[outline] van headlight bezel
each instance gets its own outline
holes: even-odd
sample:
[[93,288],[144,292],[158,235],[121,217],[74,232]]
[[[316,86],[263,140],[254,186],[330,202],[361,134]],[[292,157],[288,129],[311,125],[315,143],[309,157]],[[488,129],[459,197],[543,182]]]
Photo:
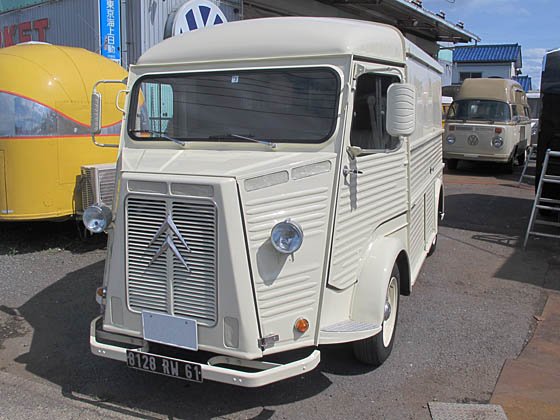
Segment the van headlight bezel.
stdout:
[[108,207],[102,204],[96,204],[88,207],[84,212],[82,217],[82,221],[84,225],[90,232],[95,233],[100,233],[106,231],[112,222],[112,210]]
[[504,143],[504,141],[502,137],[500,136],[495,136],[494,138],[493,136],[491,143],[493,147],[499,149],[503,147]]
[[454,135],[450,134],[446,137],[446,142],[451,145],[453,145],[456,141],[456,139]]
[[292,254],[301,248],[304,237],[303,231],[300,225],[289,219],[278,223],[272,228],[270,237],[273,247],[279,252],[285,254]]

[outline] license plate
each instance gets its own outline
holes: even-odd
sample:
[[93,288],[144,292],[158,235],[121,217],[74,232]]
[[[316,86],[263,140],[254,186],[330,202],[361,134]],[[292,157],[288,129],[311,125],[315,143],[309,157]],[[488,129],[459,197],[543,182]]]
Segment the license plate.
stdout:
[[197,351],[198,347],[197,324],[195,320],[186,318],[173,316],[166,314],[152,312],[146,311],[142,312],[143,331],[145,340],[168,345],[187,349]]
[[127,366],[131,368],[163,375],[195,382],[202,382],[202,368],[199,364],[187,362],[176,359],[131,350],[127,350]]

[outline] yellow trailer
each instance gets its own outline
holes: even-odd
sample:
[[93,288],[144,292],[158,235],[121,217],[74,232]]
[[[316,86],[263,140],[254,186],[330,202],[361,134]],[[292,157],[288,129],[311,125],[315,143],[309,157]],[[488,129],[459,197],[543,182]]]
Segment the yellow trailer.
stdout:
[[[0,221],[17,221],[59,219],[75,215],[81,208],[81,166],[115,162],[117,157],[117,148],[97,148],[93,143],[89,131],[91,95],[94,84],[100,79],[125,79],[128,73],[117,64],[101,56],[80,48],[64,47],[41,43],[28,43],[0,49]],[[101,134],[104,143],[118,143],[122,114],[115,106],[119,89],[125,89],[123,84],[102,85],[104,102]]]

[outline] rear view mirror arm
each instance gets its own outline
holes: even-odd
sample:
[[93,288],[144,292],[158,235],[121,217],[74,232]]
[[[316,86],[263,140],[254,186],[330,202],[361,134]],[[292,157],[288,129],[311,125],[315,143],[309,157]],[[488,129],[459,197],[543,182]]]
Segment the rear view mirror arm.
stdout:
[[[97,146],[102,147],[111,147],[115,148],[119,147],[119,144],[110,144],[98,143],[95,138],[95,134],[100,134],[102,129],[102,97],[101,93],[96,90],[98,85],[111,83],[126,84],[127,80],[126,78],[122,80],[101,80],[95,83],[93,88],[91,100],[91,122],[90,129],[93,143]],[[120,90],[116,97],[116,107],[123,113],[126,111],[118,105],[118,101],[122,92],[128,93],[128,90]]]

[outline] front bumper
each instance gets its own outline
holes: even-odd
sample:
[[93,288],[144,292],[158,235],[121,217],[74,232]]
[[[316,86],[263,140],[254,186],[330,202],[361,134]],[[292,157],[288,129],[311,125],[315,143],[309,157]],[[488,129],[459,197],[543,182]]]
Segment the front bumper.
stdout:
[[490,162],[507,163],[511,158],[511,154],[487,154],[465,153],[459,153],[447,152],[443,151],[443,157],[445,160],[449,159],[468,160],[475,161]]
[[[314,369],[320,363],[320,354],[319,350],[314,350],[309,356],[286,364],[282,364],[263,361],[248,360],[227,356],[218,355],[210,358],[206,363],[200,364],[203,378],[208,380],[252,388],[262,386],[308,372]],[[99,356],[126,362],[127,358],[126,350],[137,350],[142,351],[146,343],[140,339],[123,336],[118,337],[118,341],[123,343],[123,345],[101,343],[98,339],[99,333],[104,333],[101,329],[102,315],[91,321],[90,332],[90,347],[93,354]],[[252,370],[251,372],[223,367],[218,365],[235,366]],[[116,342],[115,338],[111,341]]]

